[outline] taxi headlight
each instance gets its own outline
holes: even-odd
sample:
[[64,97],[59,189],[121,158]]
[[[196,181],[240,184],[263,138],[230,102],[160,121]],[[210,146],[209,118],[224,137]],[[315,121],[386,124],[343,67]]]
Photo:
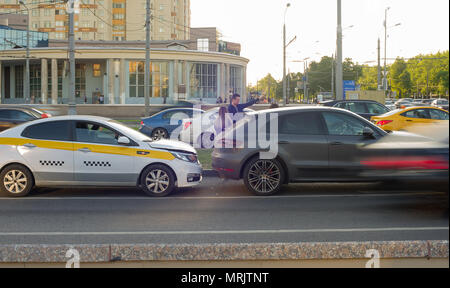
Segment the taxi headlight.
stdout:
[[197,155],[193,154],[182,153],[178,152],[172,152],[172,155],[178,159],[184,161],[192,163],[197,163],[198,161]]

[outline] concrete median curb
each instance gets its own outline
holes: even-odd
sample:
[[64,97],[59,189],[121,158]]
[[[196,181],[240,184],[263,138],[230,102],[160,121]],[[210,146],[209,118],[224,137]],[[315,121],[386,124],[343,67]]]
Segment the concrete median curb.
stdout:
[[67,263],[66,253],[70,249],[75,249],[79,252],[81,263],[135,262],[170,261],[256,261],[291,260],[332,260],[367,259],[366,254],[369,249],[377,250],[381,259],[449,259],[449,241],[393,241],[391,242],[356,242],[316,243],[229,244],[181,244],[177,245],[163,244],[131,244],[77,245],[0,245],[0,263]]

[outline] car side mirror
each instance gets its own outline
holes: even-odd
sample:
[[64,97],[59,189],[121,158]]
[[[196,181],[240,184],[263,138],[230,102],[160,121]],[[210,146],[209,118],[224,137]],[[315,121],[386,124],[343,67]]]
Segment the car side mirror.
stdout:
[[374,131],[369,127],[365,127],[363,130],[363,136],[367,138],[375,138],[374,135]]
[[129,138],[128,138],[124,136],[120,136],[118,139],[118,144],[123,145],[129,145],[131,143]]

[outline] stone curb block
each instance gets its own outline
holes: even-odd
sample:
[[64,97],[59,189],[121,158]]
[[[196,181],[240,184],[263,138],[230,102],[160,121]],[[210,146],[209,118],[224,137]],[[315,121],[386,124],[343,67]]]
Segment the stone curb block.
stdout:
[[362,259],[366,258],[366,251],[370,249],[378,250],[382,259],[391,258],[449,258],[449,241],[393,241],[391,242],[349,242],[327,243],[298,243],[246,244],[182,244],[178,245],[152,244],[72,245],[0,245],[0,263],[64,263],[68,260],[65,253],[71,248],[79,250],[81,263],[102,263],[118,261],[130,262],[143,261],[212,261],[267,260],[323,260]]

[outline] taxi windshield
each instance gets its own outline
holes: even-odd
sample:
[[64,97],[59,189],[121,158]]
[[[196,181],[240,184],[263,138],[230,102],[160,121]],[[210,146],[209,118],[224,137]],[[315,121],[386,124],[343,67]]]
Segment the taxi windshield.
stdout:
[[128,136],[134,139],[135,140],[145,142],[152,142],[153,140],[149,137],[144,134],[129,127],[115,120],[109,120],[108,122],[112,127],[117,129],[123,132]]

